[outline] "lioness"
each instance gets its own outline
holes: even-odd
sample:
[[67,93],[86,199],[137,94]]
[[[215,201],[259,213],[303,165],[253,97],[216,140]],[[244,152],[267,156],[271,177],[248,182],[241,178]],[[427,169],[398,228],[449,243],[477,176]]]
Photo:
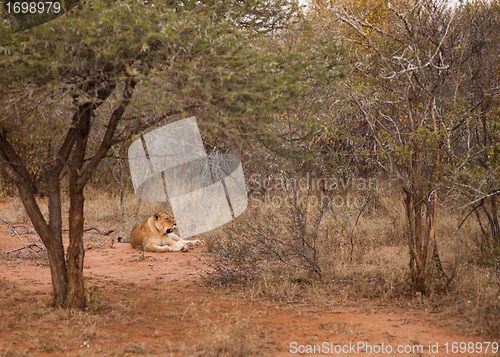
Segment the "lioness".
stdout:
[[134,228],[130,235],[130,242],[133,247],[143,246],[145,251],[160,252],[181,251],[185,252],[195,244],[199,244],[200,240],[187,241],[189,240],[183,240],[172,231],[176,228],[176,223],[173,216],[162,212],[159,212],[146,219]]

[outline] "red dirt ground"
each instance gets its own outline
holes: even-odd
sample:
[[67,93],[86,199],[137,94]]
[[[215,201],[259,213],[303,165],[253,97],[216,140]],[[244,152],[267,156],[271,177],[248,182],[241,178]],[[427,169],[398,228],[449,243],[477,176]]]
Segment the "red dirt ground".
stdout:
[[[0,254],[0,355],[81,356],[139,355],[182,356],[291,356],[298,346],[328,344],[330,355],[355,356],[369,356],[384,355],[382,348],[402,346],[423,345],[422,353],[393,354],[400,356],[430,356],[485,355],[464,353],[446,353],[444,343],[486,341],[479,337],[457,335],[423,311],[354,303],[347,307],[336,304],[305,305],[292,302],[280,304],[224,288],[212,288],[204,285],[199,273],[204,266],[203,246],[186,253],[147,253],[143,255],[128,244],[111,244],[112,238],[106,238],[110,244],[99,244],[87,241],[84,273],[89,294],[89,310],[85,312],[66,312],[48,307],[51,291],[49,267],[40,259],[29,252],[17,257]],[[0,225],[0,253],[22,245],[6,225]],[[347,348],[349,344],[367,343],[373,347],[372,351],[361,348],[355,353]],[[438,354],[428,349],[429,343],[440,345]],[[346,345],[344,353],[333,353],[336,344],[339,348]]]

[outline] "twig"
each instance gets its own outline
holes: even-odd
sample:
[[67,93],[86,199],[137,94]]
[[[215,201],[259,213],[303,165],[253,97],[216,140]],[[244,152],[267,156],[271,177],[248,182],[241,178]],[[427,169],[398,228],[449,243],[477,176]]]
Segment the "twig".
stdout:
[[360,283],[361,281],[368,282],[374,282],[382,280],[381,278],[368,278],[359,280],[353,279],[342,279],[336,280],[338,279],[330,280],[325,280],[321,281],[321,283],[328,284],[334,284],[338,283],[349,284],[353,284],[359,281]]
[[25,230],[25,232],[21,234],[32,234],[38,236],[38,235],[34,229],[25,226],[23,225],[17,224],[12,226],[15,228],[24,228]]
[[350,241],[350,260],[352,263],[353,256],[354,244],[353,237],[354,231],[356,228],[358,224],[358,222],[361,216],[368,204],[369,198],[370,197],[367,197],[364,205],[361,209],[357,217],[354,225],[349,235]]
[[[27,249],[31,249],[39,258],[40,256],[37,251],[33,249],[33,246],[36,246],[44,250],[44,248],[42,248],[36,244],[34,244],[26,245],[24,241],[21,237],[19,233],[17,232],[16,227],[22,227],[26,229],[29,233],[30,229],[29,228],[19,225],[15,226],[6,220],[2,218],[0,218],[0,220],[10,226],[13,233],[16,235],[23,245],[23,247],[16,250]],[[38,238],[41,241],[40,237],[32,230]]]
[[29,245],[18,248],[5,252],[5,254],[7,254],[18,251],[25,249],[32,249],[36,254],[37,252],[32,248],[35,247],[36,247],[40,249],[40,250],[44,250],[44,248],[39,246],[40,245],[34,244],[29,244]]
[[89,232],[87,231],[95,230],[98,234],[105,235],[109,235],[115,231],[113,230],[109,230],[104,232],[95,227],[92,227],[84,229],[84,232]]
[[[98,234],[105,235],[109,235],[114,232],[114,230],[102,231],[95,227],[88,227],[90,228],[86,228],[82,231],[87,232],[93,230],[95,230]],[[69,232],[69,229],[66,228],[61,231],[65,232]]]

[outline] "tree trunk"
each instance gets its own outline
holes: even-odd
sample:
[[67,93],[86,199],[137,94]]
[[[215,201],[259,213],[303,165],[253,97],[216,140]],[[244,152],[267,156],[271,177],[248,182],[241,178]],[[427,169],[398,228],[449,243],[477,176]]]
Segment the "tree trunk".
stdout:
[[62,239],[62,222],[61,207],[60,184],[59,171],[57,167],[54,167],[46,172],[47,178],[48,199],[49,217],[49,231],[50,236],[46,245],[51,273],[53,289],[53,304],[56,306],[61,306],[65,303],[67,295],[67,271],[65,263],[64,250]]
[[69,182],[70,207],[69,212],[69,246],[67,251],[66,262],[68,274],[68,286],[67,299],[65,303],[65,307],[83,309],[86,305],[83,272],[84,251],[83,244],[84,214],[84,189],[85,185],[81,183],[81,173],[86,154],[87,144],[90,128],[90,123],[94,108],[93,104],[89,102],[84,104],[79,107],[76,142],[70,165]]
[[70,178],[70,201],[69,220],[70,224],[69,237],[70,242],[67,253],[66,261],[68,273],[68,286],[67,299],[64,306],[68,308],[76,308],[81,309],[85,307],[86,303],[83,275],[83,269],[84,253],[83,240],[84,218],[83,219],[84,200],[83,189],[73,186]]
[[49,264],[51,272],[51,277],[53,289],[53,306],[64,306],[66,300],[67,294],[67,273],[64,256],[64,249],[62,243],[60,244],[51,244],[51,246],[45,244],[47,249]]
[[409,183],[408,188],[404,190],[405,197],[404,198],[408,227],[408,242],[410,257],[410,271],[412,278],[412,282],[417,291],[422,293],[426,293],[426,243],[424,237],[423,223],[426,221],[423,219],[424,199],[423,186],[419,181],[421,177],[421,161],[420,148],[418,142],[412,142],[412,149],[413,152],[408,167]]
[[436,268],[438,272],[441,276],[446,278],[446,274],[444,272],[438,250],[436,236],[436,228],[438,213],[438,188],[441,177],[440,150],[440,141],[441,141],[435,114],[435,97],[431,96],[429,103],[430,113],[433,125],[434,134],[436,139],[436,143],[434,163],[433,167],[434,171],[431,191],[432,197],[432,210],[428,205],[427,209],[429,221],[428,242],[429,249]]
[[427,290],[426,282],[427,274],[426,268],[427,258],[427,252],[428,246],[424,239],[425,230],[423,226],[422,211],[423,207],[421,189],[412,185],[412,186],[404,190],[405,196],[404,202],[408,228],[408,243],[410,258],[409,266],[413,285],[417,290],[418,292],[425,293]]
[[[83,274],[84,249],[83,244],[84,216],[84,188],[92,174],[106,154],[113,143],[113,138],[118,123],[121,119],[131,99],[137,81],[130,77],[123,92],[123,99],[111,115],[105,134],[99,147],[84,169],[85,158],[93,111],[108,98],[115,88],[113,82],[99,89],[97,97],[101,100],[98,104],[90,101],[79,105],[72,119],[72,124],[68,130],[65,140],[57,152],[52,150],[50,143],[45,172],[47,179],[49,215],[48,222],[41,212],[32,189],[32,180],[24,163],[8,140],[5,130],[0,131],[0,167],[17,186],[24,206],[35,228],[47,250],[53,287],[54,305],[69,308],[83,309],[86,305]],[[61,174],[63,166],[68,169],[70,201],[69,218],[69,245],[65,259],[62,236],[61,192],[60,188]]]
[[498,217],[498,211],[496,202],[497,198],[497,195],[495,195],[490,198],[490,201],[492,209],[492,236],[497,246],[500,242],[500,225]]

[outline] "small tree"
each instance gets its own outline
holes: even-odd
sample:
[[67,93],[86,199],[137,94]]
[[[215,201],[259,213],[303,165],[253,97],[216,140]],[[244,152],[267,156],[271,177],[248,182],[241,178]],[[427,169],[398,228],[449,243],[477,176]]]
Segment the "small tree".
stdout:
[[498,235],[497,200],[498,194],[498,127],[497,121],[498,95],[498,40],[498,1],[478,1],[471,4],[454,4],[448,1],[390,1],[312,0],[312,13],[318,20],[320,29],[343,35],[356,65],[346,82],[350,90],[349,97],[341,111],[350,118],[345,123],[347,133],[363,139],[364,148],[370,148],[370,154],[375,153],[376,162],[389,176],[400,184],[407,222],[407,236],[410,260],[410,271],[414,288],[421,292],[428,292],[431,269],[437,268],[438,275],[445,276],[437,251],[436,227],[438,220],[438,208],[447,192],[460,192],[461,204],[473,210],[480,207],[492,236]]
[[[304,86],[283,75],[287,67],[277,61],[280,52],[262,45],[261,34],[285,24],[295,10],[294,3],[287,0],[273,2],[255,0],[248,2],[208,1],[166,2],[108,1],[102,0],[83,5],[71,14],[21,33],[10,34],[5,21],[0,24],[0,71],[2,107],[0,114],[0,168],[17,187],[26,211],[47,249],[55,304],[66,308],[84,308],[86,303],[83,276],[84,188],[111,147],[156,124],[165,122],[172,115],[198,115],[216,138],[223,126],[233,135],[246,118],[245,135],[259,127],[259,121],[269,117],[260,109],[274,110],[280,102],[286,104],[289,91],[295,92]],[[25,119],[34,115],[42,116],[53,137],[38,148],[47,150],[43,170],[48,196],[48,218],[43,215],[35,198],[34,178],[29,169],[31,163],[20,156],[16,139],[26,142],[30,138],[17,133],[26,131]],[[70,206],[69,213],[69,246],[65,255],[62,241],[61,180],[68,176]],[[89,135],[99,138],[95,146],[89,146]]]
[[461,59],[457,72],[462,74],[454,76],[453,107],[449,115],[454,118],[453,131],[446,141],[455,145],[448,145],[447,154],[450,158],[450,164],[445,167],[446,181],[452,192],[458,193],[459,203],[465,210],[464,219],[474,212],[483,235],[479,248],[482,253],[488,250],[500,255],[500,221],[498,213],[500,190],[500,125],[499,117],[500,99],[498,89],[500,81],[499,60],[500,43],[498,34],[500,30],[500,1],[475,1],[477,2],[461,4],[456,10],[456,20],[461,30],[455,35],[460,43],[455,50],[457,58]]
[[[427,280],[432,265],[430,261],[434,256],[440,273],[444,274],[437,254],[436,227],[438,212],[438,194],[441,190],[444,135],[450,130],[446,115],[451,79],[458,62],[453,53],[453,47],[458,45],[453,34],[456,25],[453,11],[445,2],[421,1],[416,3],[409,1],[384,3],[368,1],[357,3],[349,1],[318,1],[315,6],[317,14],[340,20],[345,37],[352,45],[352,55],[361,59],[348,82],[351,90],[350,99],[353,106],[353,121],[360,117],[365,124],[361,128],[369,128],[374,151],[379,154],[378,163],[389,175],[398,180],[401,186],[407,221],[407,235],[410,259],[410,270],[414,287],[421,292],[428,291]],[[371,85],[366,78],[372,79]]]

